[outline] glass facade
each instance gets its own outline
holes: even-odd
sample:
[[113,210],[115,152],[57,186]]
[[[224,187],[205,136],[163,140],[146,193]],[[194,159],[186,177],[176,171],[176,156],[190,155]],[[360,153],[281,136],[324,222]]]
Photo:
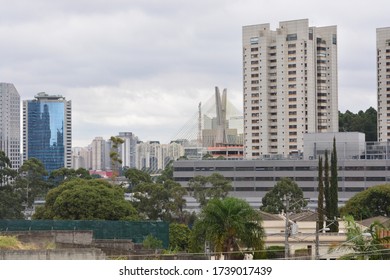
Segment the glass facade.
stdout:
[[50,172],[65,166],[64,127],[65,119],[65,104],[61,102],[40,101],[34,100],[32,101],[28,101],[27,112],[27,138],[28,158],[38,158],[44,165],[46,170]]

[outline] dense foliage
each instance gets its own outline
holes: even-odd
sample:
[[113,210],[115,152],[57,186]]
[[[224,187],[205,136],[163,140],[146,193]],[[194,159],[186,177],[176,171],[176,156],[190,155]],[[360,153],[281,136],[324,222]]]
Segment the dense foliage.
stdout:
[[377,111],[371,107],[364,112],[362,110],[355,114],[348,110],[344,113],[339,112],[339,132],[360,132],[365,133],[366,137],[366,141],[377,141]]
[[355,219],[359,219],[359,220],[377,216],[390,216],[390,184],[384,184],[371,187],[365,190],[358,193],[351,198],[346,202],[345,206],[341,208],[342,215],[352,215]]
[[224,198],[227,196],[228,192],[232,190],[232,185],[231,181],[227,179],[222,175],[217,173],[213,173],[212,175],[208,176],[196,176],[190,180],[188,186],[191,194],[197,201],[201,207],[205,206],[210,199],[217,198]]
[[262,199],[262,206],[259,208],[263,211],[270,213],[278,214],[285,210],[284,202],[285,196],[289,199],[289,210],[293,212],[299,212],[307,205],[307,201],[304,200],[303,193],[302,189],[293,181],[289,178],[282,178],[271,190],[267,192],[265,196]]
[[124,199],[124,192],[121,187],[115,186],[104,180],[98,179],[87,180],[83,179],[74,179],[65,182],[58,187],[54,188],[47,193],[45,205],[37,209],[37,211],[34,216],[35,219],[54,219],[85,220],[133,220],[137,218],[136,211],[129,202]]

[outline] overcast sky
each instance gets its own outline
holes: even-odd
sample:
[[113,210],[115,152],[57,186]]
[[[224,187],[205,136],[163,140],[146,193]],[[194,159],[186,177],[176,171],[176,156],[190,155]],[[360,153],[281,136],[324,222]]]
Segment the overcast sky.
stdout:
[[348,109],[354,112],[376,106],[376,28],[390,26],[390,0],[355,1],[325,0],[320,1],[308,0],[199,0],[195,1],[175,0],[69,0],[65,1],[47,0],[0,0],[0,82],[14,83],[23,100],[33,98],[36,93],[61,94],[73,103],[73,146],[87,146],[97,135],[107,138],[121,131],[132,131],[144,141],[158,140],[166,144],[196,112],[198,103],[207,101],[214,93],[214,87],[227,88],[229,98],[238,108],[242,108],[242,61],[241,40],[242,26],[269,22],[274,30],[281,21],[308,18],[310,26],[338,25],[339,110],[343,112]]

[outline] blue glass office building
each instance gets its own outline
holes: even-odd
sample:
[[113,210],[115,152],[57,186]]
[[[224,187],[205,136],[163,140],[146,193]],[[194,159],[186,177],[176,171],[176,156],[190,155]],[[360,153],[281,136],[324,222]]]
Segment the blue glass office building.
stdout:
[[71,101],[66,101],[64,97],[57,95],[48,95],[45,93],[40,93],[36,95],[34,100],[27,100],[23,102],[23,135],[24,151],[23,156],[24,160],[35,158],[39,159],[44,165],[48,172],[64,167],[71,168]]

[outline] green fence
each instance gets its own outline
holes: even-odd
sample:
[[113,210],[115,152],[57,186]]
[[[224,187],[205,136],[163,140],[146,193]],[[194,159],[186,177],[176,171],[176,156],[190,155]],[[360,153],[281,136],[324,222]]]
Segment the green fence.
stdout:
[[169,224],[165,222],[147,222],[109,221],[83,221],[79,220],[75,221],[71,220],[0,220],[0,232],[7,231],[34,231],[57,230],[92,230],[94,239],[130,239],[135,243],[142,243],[146,236],[150,234],[162,241],[165,248],[169,247]]

